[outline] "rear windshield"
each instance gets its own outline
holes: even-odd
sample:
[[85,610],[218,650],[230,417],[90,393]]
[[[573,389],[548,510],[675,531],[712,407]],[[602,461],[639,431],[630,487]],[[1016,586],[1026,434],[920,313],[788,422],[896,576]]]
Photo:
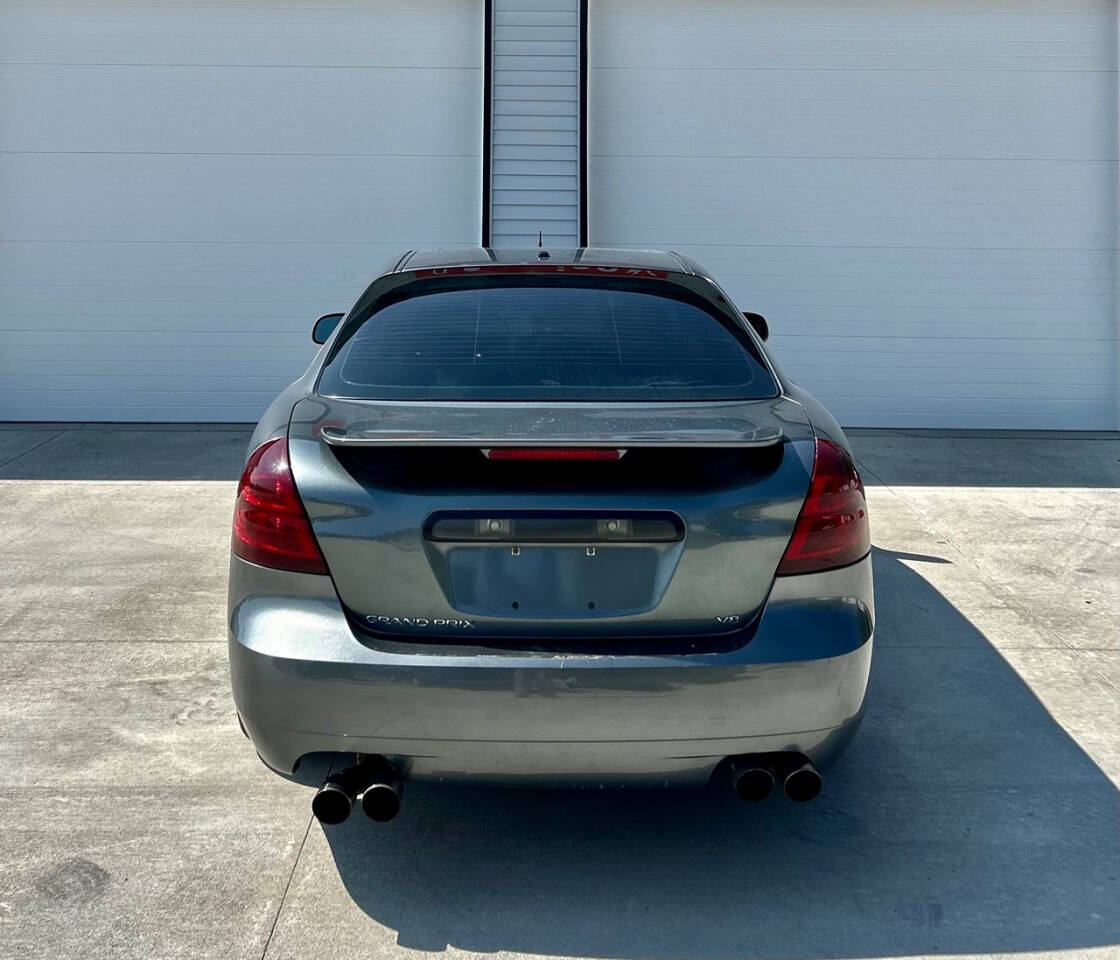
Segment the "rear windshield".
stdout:
[[384,400],[663,401],[754,399],[774,396],[777,388],[746,334],[686,291],[653,292],[624,280],[558,285],[554,278],[545,284],[527,277],[487,278],[485,285],[429,286],[426,291],[372,304],[369,314],[349,321],[320,377],[320,395]]

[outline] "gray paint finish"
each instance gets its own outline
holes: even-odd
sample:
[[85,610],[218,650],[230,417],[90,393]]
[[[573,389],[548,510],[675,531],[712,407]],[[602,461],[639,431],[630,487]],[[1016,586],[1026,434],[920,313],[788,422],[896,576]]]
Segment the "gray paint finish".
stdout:
[[579,147],[579,0],[493,0],[493,90],[491,194],[491,246],[498,247],[536,245],[539,231],[546,247],[577,247],[579,240]]
[[[270,570],[233,558],[230,571],[230,668],[234,699],[260,756],[278,771],[290,772],[301,756],[317,750],[386,754],[406,772],[409,779],[462,779],[520,785],[629,786],[703,785],[724,756],[791,749],[806,753],[821,768],[835,759],[853,737],[862,715],[872,649],[871,564],[869,557],[844,569],[777,582],[751,643],[726,653],[697,656],[650,652],[645,655],[506,653],[458,642],[357,638],[326,578]],[[286,597],[281,609],[268,592]]]
[[[782,398],[735,404],[603,404],[589,412],[586,404],[415,404],[350,401],[316,396],[299,402],[293,410],[287,439],[292,473],[341,600],[358,616],[403,615],[441,620],[470,614],[477,634],[495,637],[703,636],[727,631],[716,615],[736,615],[745,625],[765,602],[809,485],[814,432],[801,405]],[[370,441],[382,430],[388,443],[413,434],[416,421],[443,428],[439,435],[458,445],[488,443],[471,437],[496,437],[498,445],[576,443],[644,449],[648,443],[688,458],[690,446],[703,447],[709,438],[775,454],[757,474],[744,466],[738,481],[704,485],[695,490],[611,490],[610,484],[563,492],[535,488],[464,491],[396,488],[353,472],[330,451],[338,443],[320,428],[325,421],[345,436]],[[648,554],[623,555],[639,545],[600,544],[594,563],[607,582],[596,585],[594,613],[550,596],[562,611],[532,613],[526,600],[523,569],[533,551],[509,565],[507,545],[456,554],[469,559],[457,582],[451,559],[430,548],[418,550],[419,534],[434,511],[472,510],[495,516],[538,510],[591,511],[598,509],[673,513],[689,531],[684,544],[642,545]],[[450,587],[478,579],[521,590],[519,612],[512,616],[507,602],[472,605]],[[549,550],[547,582],[573,584],[585,578],[588,560],[579,544],[569,551]],[[630,606],[619,599],[629,578],[639,582],[645,599]],[[776,448],[775,435],[788,441]]]

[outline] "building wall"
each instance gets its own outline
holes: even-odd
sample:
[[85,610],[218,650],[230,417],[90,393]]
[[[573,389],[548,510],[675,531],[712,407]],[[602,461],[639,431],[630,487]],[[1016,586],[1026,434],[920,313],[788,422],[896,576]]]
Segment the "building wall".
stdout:
[[775,350],[786,371],[825,401],[845,424],[876,426],[1115,428],[1117,424],[1117,12],[1115,0],[959,0],[951,4],[886,0],[845,2],[735,0],[598,0],[590,5],[590,234],[595,243],[679,248],[712,268],[741,306],[768,316]]
[[[779,360],[852,426],[1117,427],[1117,0],[912,0],[787,0],[592,0],[589,31],[589,238],[592,243],[678,248],[712,267],[742,306],[768,315]],[[0,2],[0,419],[151,420],[252,420],[311,357],[310,324],[319,313],[346,308],[385,261],[402,248],[479,242],[482,216],[483,0],[339,0],[238,0],[201,7],[151,0]],[[494,0],[492,194],[496,243],[574,242],[573,209],[578,200],[578,4],[572,0]]]
[[326,5],[304,0],[241,0],[202,7],[165,0],[104,0],[94,3],[0,3],[0,419],[149,420],[253,420],[312,357],[311,324],[323,312],[347,308],[389,257],[410,246],[479,242],[481,191],[482,6],[479,0],[372,0]]

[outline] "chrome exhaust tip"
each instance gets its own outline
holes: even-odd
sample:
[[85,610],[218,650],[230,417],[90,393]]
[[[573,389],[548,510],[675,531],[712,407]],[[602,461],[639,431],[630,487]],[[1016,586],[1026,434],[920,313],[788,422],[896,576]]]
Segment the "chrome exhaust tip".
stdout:
[[[397,772],[384,757],[361,757],[358,763],[329,775],[312,799],[312,813],[324,825],[337,825],[343,823],[350,815],[356,802],[361,796],[363,810],[374,820],[390,820],[400,809],[400,781]],[[390,797],[383,796],[388,790]],[[367,807],[366,796],[370,797]]]
[[804,762],[790,770],[783,779],[783,790],[786,796],[792,801],[801,803],[810,801],[816,798],[822,790],[823,782],[820,774],[809,760],[805,759]]
[[729,758],[731,783],[738,796],[745,801],[758,802],[770,795],[776,785],[780,783],[787,798],[798,803],[811,801],[820,794],[823,784],[822,777],[808,757],[799,752],[787,751],[744,755]]
[[732,784],[738,796],[746,802],[759,802],[769,796],[776,783],[776,777],[773,768],[766,764],[746,758],[733,762],[731,766]]
[[399,779],[393,778],[371,783],[363,793],[361,799],[361,807],[366,816],[377,822],[387,822],[395,818],[401,809],[403,784]]
[[349,816],[352,810],[354,799],[353,794],[346,789],[344,785],[328,779],[318,790],[312,800],[312,813],[320,823],[327,825],[337,825],[343,823]]

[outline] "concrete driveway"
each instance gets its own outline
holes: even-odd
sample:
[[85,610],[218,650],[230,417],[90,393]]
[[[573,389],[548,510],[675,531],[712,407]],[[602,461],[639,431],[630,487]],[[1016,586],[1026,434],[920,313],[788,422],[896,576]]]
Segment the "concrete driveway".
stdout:
[[1075,956],[1120,956],[1120,710],[1117,691],[1120,650],[1120,445],[1114,436],[953,435],[859,432],[854,437],[871,502],[879,615],[869,714],[855,744],[816,803],[798,808],[777,797],[751,808],[726,795],[512,792],[411,785],[401,818],[381,828],[359,818],[326,831],[310,819],[310,788],[266,773],[238,730],[228,692],[223,618],[228,526],[246,429],[98,427],[0,428],[0,957],[383,958],[417,952],[642,958],[865,957],[1072,951]]

